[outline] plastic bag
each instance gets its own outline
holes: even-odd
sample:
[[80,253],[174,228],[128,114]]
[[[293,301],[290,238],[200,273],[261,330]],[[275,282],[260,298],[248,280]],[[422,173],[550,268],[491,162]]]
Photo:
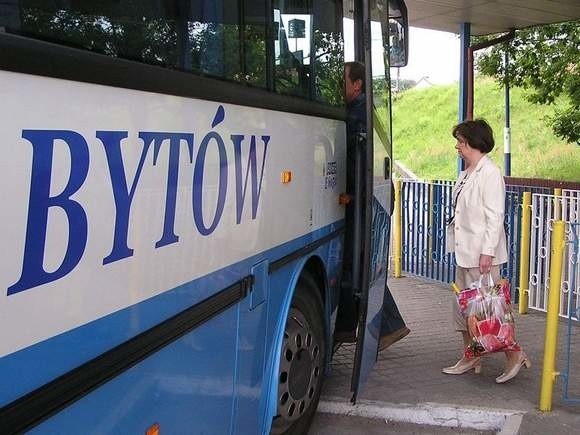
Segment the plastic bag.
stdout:
[[490,275],[488,277],[488,285],[483,285],[483,275],[478,282],[474,282],[469,288],[463,290],[457,294],[457,301],[460,311],[466,320],[471,341],[465,350],[465,356],[469,358],[479,356],[487,353],[505,351],[519,351],[520,347],[516,341],[514,319],[512,310],[509,281],[503,279],[494,285]]

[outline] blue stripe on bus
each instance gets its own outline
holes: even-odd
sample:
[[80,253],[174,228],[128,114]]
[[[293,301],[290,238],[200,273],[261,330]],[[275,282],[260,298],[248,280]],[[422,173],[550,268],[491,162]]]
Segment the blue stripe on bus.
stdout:
[[341,220],[322,228],[204,276],[164,292],[158,295],[73,329],[11,354],[0,358],[0,371],[10,382],[5,382],[0,390],[0,406],[5,405],[89,360],[116,346],[210,296],[245,276],[253,265],[266,259],[274,261],[298,249],[327,235],[343,226],[345,221]]

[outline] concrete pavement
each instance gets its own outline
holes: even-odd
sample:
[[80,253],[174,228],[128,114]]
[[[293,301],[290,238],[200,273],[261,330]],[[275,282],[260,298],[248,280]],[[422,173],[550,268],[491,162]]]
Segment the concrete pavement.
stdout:
[[[536,434],[557,433],[561,435],[580,433],[580,403],[570,404],[563,400],[563,382],[556,382],[553,397],[553,411],[549,413],[538,412],[538,408],[544,346],[545,314],[535,312],[525,315],[516,314],[516,336],[532,362],[532,368],[521,370],[517,377],[505,384],[497,385],[494,378],[502,373],[505,359],[503,354],[488,355],[483,360],[483,369],[480,375],[471,372],[458,376],[441,374],[442,367],[454,364],[460,355],[461,337],[453,329],[450,312],[453,296],[448,285],[418,278],[389,278],[389,286],[411,333],[406,337],[380,354],[376,366],[359,398],[359,403],[373,405],[377,415],[412,415],[408,422],[438,424],[436,413],[457,412],[456,423],[463,426],[462,419],[482,410],[489,413],[482,419],[491,421],[496,414],[512,415],[510,425],[505,426],[503,433]],[[351,396],[350,381],[354,357],[354,345],[343,345],[333,357],[332,373],[326,379],[319,411],[324,409],[325,403],[351,412],[358,417],[370,416],[362,405],[354,410],[348,402]],[[580,400],[580,325],[575,324],[571,332],[572,366],[568,395]],[[565,370],[568,325],[566,321],[560,321],[557,370]],[[319,415],[315,420],[311,434],[320,433],[320,423],[327,415]],[[431,407],[429,412],[418,412],[426,407]],[[473,427],[470,422],[466,420],[465,427]]]

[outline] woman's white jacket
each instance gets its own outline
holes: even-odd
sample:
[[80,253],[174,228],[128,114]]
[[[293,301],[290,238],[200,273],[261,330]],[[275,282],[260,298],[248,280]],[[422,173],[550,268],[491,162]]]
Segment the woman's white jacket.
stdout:
[[504,227],[505,193],[505,186],[503,177],[499,169],[485,154],[480,160],[472,173],[468,177],[465,171],[461,172],[453,191],[453,198],[456,197],[458,187],[461,181],[467,176],[464,184],[458,196],[453,218],[447,227],[446,237],[446,244],[447,252],[455,252],[456,264],[465,268],[479,267],[479,258],[481,254],[493,256],[492,265],[504,264],[507,260],[506,237]]

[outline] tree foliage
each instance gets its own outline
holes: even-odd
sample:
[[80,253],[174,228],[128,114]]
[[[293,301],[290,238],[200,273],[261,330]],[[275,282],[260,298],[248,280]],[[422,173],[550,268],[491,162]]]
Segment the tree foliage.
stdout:
[[344,82],[344,44],[342,36],[339,32],[323,32],[317,29],[314,33],[314,43],[316,51],[314,68],[315,70],[315,80],[316,98],[336,106],[340,106],[344,104],[343,96]]
[[[510,84],[531,90],[529,101],[539,104],[554,104],[559,98],[565,102],[564,107],[557,109],[555,115],[548,121],[556,135],[569,142],[580,144],[580,21],[534,27],[517,31],[515,37],[510,43],[497,45],[480,55],[477,62],[477,69],[485,75],[494,77],[498,82],[503,83],[508,80]],[[509,58],[507,69],[503,58],[507,48]],[[495,36],[477,38],[481,41]]]

